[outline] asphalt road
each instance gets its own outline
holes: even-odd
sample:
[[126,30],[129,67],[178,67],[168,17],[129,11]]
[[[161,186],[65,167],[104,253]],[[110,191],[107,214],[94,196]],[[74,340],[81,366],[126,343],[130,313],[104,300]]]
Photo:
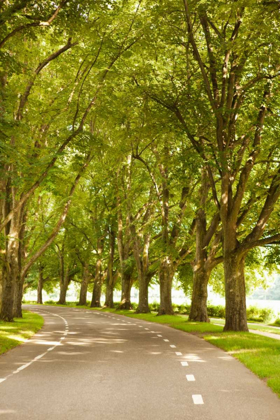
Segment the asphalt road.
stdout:
[[128,318],[123,316],[69,308],[47,307],[41,308],[35,306],[28,308],[43,315],[45,320],[44,328],[28,342],[0,356],[0,419],[23,420],[91,420],[95,419],[102,420],[112,419],[139,420],[280,420],[280,400],[266,385],[234,358],[199,338],[166,326]]

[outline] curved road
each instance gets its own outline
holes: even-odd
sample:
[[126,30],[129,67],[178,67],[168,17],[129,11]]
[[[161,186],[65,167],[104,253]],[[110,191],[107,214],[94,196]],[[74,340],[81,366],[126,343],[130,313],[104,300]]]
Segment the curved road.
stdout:
[[44,328],[25,344],[10,351],[0,357],[0,419],[23,420],[90,420],[94,419],[165,420],[280,420],[280,400],[267,386],[240,363],[229,355],[195,336],[161,325],[133,319],[114,314],[70,308],[29,306],[28,308],[43,315],[45,320]]

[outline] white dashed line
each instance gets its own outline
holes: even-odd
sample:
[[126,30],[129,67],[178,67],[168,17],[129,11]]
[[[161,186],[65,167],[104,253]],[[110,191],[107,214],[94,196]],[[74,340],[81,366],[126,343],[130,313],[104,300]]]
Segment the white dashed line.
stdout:
[[182,354],[183,353],[179,352],[174,353],[178,356],[182,356]]
[[145,328],[145,330],[149,330],[149,328]]
[[156,336],[161,337],[163,336],[159,334]]
[[188,366],[188,362],[183,361],[182,363],[181,361],[181,364],[183,367]]
[[167,339],[163,339],[163,341],[168,342],[170,341]]
[[195,379],[194,375],[186,375],[186,379],[189,381],[195,381]]
[[176,346],[174,345],[170,345],[171,348],[176,348]]
[[204,404],[203,399],[201,395],[197,394],[198,395],[192,395],[193,403],[197,405],[200,404]]

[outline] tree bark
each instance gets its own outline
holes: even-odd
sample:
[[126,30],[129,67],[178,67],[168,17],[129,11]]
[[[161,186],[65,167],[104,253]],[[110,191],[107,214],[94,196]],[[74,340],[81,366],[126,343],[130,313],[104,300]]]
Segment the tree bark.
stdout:
[[103,281],[102,270],[102,262],[101,255],[103,248],[103,244],[100,242],[98,249],[99,256],[96,265],[96,271],[94,283],[93,292],[92,296],[91,307],[101,307],[101,290]]
[[206,215],[204,210],[207,190],[207,186],[205,181],[205,172],[204,170],[202,176],[201,197],[201,208],[197,211],[196,226],[196,256],[193,270],[194,274],[193,279],[193,287],[192,300],[189,320],[200,322],[210,322],[207,312],[207,288],[210,275],[210,271],[207,271],[207,253],[206,248],[204,245],[204,240],[206,233]]
[[108,264],[106,280],[106,293],[105,306],[111,308],[115,307],[114,306],[113,298],[113,294],[115,283],[115,278],[113,270],[114,259],[115,249],[115,233],[112,229],[109,232],[110,241],[109,245],[110,247],[110,251],[108,260]]
[[62,273],[60,281],[60,294],[59,299],[57,303],[60,304],[66,304],[66,296],[68,288],[70,281],[69,270],[68,267],[65,271],[65,275],[64,273],[64,269],[63,268]]
[[43,267],[41,266],[39,266],[39,275],[37,291],[37,303],[39,304],[43,304],[43,299],[42,295],[43,287]]
[[83,306],[87,304],[87,293],[88,285],[90,277],[89,268],[89,264],[88,262],[83,265],[83,276],[81,284],[79,301],[78,304],[79,306]]
[[4,255],[3,274],[2,302],[2,304],[0,319],[10,322],[13,320],[14,315],[15,289],[15,285],[19,283],[20,279],[19,262],[19,248],[20,226],[20,214],[21,213],[17,212],[14,217],[11,221],[6,227],[6,251]]
[[115,284],[111,283],[108,273],[107,272],[106,283],[106,292],[105,305],[103,306],[110,308],[114,308],[113,294],[114,290],[114,285]]
[[124,272],[122,276],[122,293],[121,298],[120,309],[128,309],[126,310],[132,309],[131,300],[131,288],[133,283],[130,271],[129,273]]
[[172,263],[168,257],[164,257],[161,263],[159,271],[160,291],[160,305],[158,315],[173,315],[174,313],[172,306],[172,284],[174,273],[174,271]]
[[235,252],[224,255],[224,259],[225,283],[226,305],[226,321],[224,331],[248,331],[246,309],[246,302],[245,279],[244,273],[245,261],[245,257]]
[[9,322],[13,321],[13,309],[14,291],[14,287],[13,276],[12,278],[11,273],[8,269],[7,265],[5,264],[3,268],[2,287],[2,298],[1,313],[0,318],[1,320]]
[[151,280],[152,274],[149,274],[145,272],[143,272],[141,276],[137,279],[139,279],[139,301],[136,313],[149,313],[150,311],[148,299],[148,292],[149,284]]
[[14,292],[14,301],[13,312],[13,316],[17,318],[22,318],[22,308],[23,288],[23,283],[21,280],[21,278],[19,274],[15,285]]
[[189,318],[190,321],[201,322],[210,322],[207,311],[207,298],[208,296],[207,291],[208,281],[209,283],[210,272],[205,269],[205,267],[200,267],[200,269],[194,271],[193,286],[192,300]]

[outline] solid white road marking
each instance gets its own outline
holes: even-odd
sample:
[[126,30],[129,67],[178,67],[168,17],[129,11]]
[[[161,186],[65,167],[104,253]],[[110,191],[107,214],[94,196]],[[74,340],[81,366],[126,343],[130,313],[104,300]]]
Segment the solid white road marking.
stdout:
[[181,361],[181,365],[185,367],[186,366],[188,366],[188,362],[183,361],[182,363]]
[[182,354],[183,353],[179,352],[174,353],[178,356],[182,356]]
[[197,405],[200,404],[204,404],[203,399],[201,395],[197,394],[198,395],[192,395],[193,403]]
[[189,381],[195,381],[195,379],[194,375],[186,375],[186,379]]

